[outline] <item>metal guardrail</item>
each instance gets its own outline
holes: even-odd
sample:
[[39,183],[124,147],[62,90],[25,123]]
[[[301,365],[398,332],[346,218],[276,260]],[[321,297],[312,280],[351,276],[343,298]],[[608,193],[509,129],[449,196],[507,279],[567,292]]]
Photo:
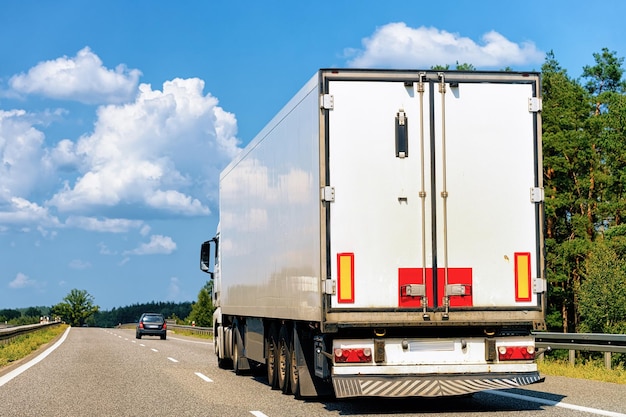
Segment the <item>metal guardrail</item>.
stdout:
[[50,322],[46,323],[40,323],[36,324],[19,326],[9,327],[4,328],[0,329],[0,344],[7,344],[17,337],[21,335],[36,331],[46,327],[53,326],[61,324],[61,322]]
[[[533,334],[535,335],[535,344],[537,348],[551,349],[554,350],[560,349],[569,350],[569,361],[572,366],[575,362],[575,351],[604,352],[604,360],[606,369],[611,369],[611,359],[612,353],[626,353],[626,335],[622,334],[605,334],[583,333],[562,333],[538,332]],[[543,355],[539,355],[541,360]]]
[[179,329],[197,334],[213,336],[213,329],[209,327],[200,327],[196,326],[180,325],[172,324],[168,323],[168,329],[175,330],[175,329]]

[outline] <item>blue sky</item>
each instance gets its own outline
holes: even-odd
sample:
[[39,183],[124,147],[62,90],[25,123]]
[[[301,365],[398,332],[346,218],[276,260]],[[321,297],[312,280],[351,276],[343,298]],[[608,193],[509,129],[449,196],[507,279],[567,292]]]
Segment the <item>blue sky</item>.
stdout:
[[449,3],[363,0],[326,2],[312,1],[164,1],[2,0],[0,8],[0,309],[55,305],[74,288],[87,290],[103,310],[148,301],[193,301],[208,277],[198,269],[199,244],[213,235],[218,219],[217,181],[220,170],[320,67],[429,68],[434,65],[469,63],[482,70],[540,70],[546,52],[553,50],[562,67],[573,77],[580,77],[583,65],[594,65],[593,55],[604,47],[626,56],[625,2],[619,0],[594,2],[556,0],[545,2],[459,1]]

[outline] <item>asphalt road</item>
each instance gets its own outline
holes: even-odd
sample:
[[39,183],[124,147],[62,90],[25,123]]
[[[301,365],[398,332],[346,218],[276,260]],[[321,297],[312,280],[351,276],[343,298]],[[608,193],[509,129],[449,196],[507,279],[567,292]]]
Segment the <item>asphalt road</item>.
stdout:
[[488,416],[492,417],[515,416],[626,416],[626,386],[549,376],[544,383],[521,389],[479,393],[470,398],[454,399],[367,399],[303,401],[270,389],[263,376],[236,376],[232,371],[222,370],[217,367],[211,343],[170,333],[165,341],[150,336],[136,341],[133,330],[87,328],[72,328],[64,340],[38,362],[23,362],[22,366],[30,364],[30,368],[17,375],[19,368],[0,371],[0,417],[57,416],[62,417],[109,416],[252,416],[260,417],[323,416],[439,416],[443,417]]

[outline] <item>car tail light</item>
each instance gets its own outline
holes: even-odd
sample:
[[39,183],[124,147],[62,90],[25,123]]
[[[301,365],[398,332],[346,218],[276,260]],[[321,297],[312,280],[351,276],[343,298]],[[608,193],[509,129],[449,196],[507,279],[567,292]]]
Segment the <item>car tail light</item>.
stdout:
[[139,322],[139,328],[143,329],[144,327],[143,322]]
[[164,330],[168,327],[167,326],[166,322],[163,322],[162,330],[163,328]]
[[334,353],[335,363],[367,363],[372,361],[371,350],[370,348],[335,348]]
[[498,357],[500,361],[523,360],[527,360],[534,359],[535,355],[535,347],[531,345],[526,346],[498,346]]

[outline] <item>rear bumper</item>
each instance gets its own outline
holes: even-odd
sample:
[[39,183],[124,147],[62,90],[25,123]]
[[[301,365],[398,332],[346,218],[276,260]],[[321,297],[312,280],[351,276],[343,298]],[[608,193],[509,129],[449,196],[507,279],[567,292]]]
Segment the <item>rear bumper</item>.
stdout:
[[140,329],[142,330],[137,330],[136,333],[142,336],[161,336],[166,335],[166,330],[152,329]]
[[541,377],[538,372],[528,372],[526,373],[495,373],[478,374],[414,375],[393,376],[385,375],[334,375],[332,380],[336,398],[357,397],[427,397],[458,396],[486,390],[512,388],[541,382],[545,379]]

